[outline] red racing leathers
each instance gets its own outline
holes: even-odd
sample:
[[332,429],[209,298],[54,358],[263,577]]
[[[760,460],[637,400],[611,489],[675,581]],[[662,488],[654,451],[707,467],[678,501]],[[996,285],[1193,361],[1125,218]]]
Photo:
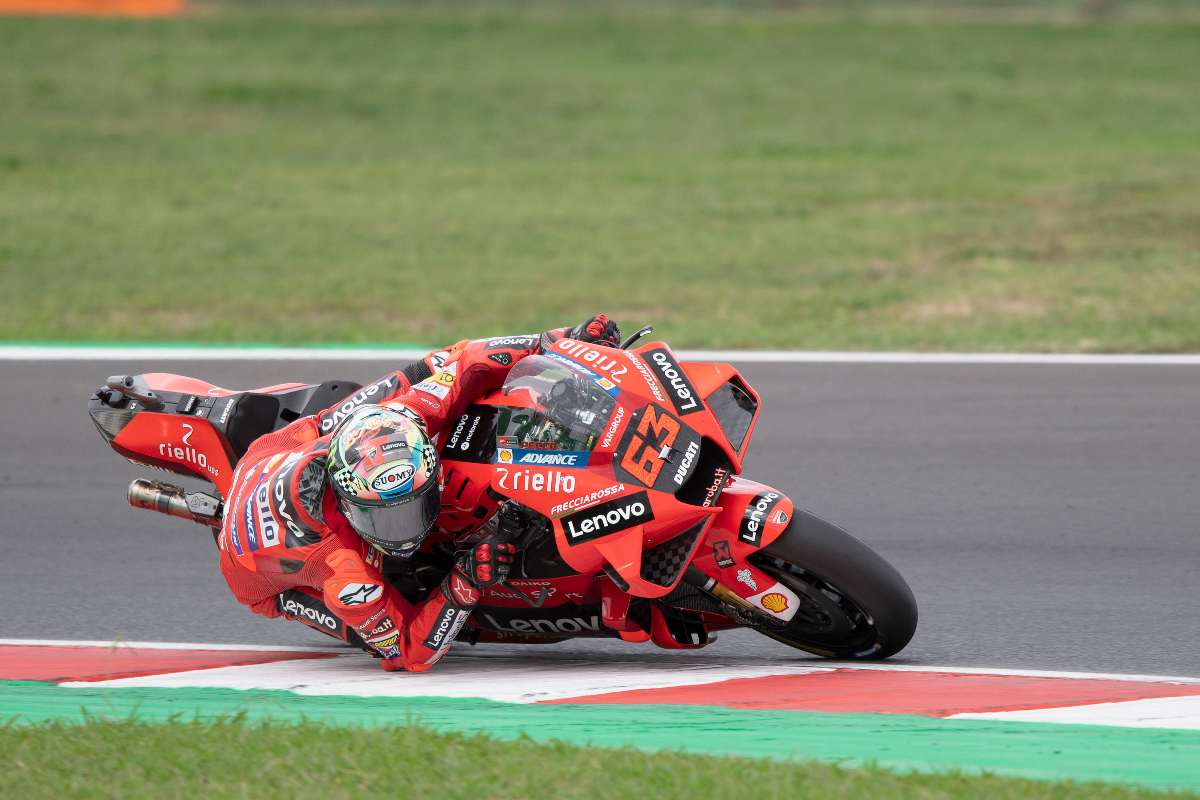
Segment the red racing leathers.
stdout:
[[[236,467],[218,542],[221,571],[237,599],[260,615],[296,619],[316,629],[380,654],[385,669],[426,670],[444,655],[478,599],[479,591],[453,570],[425,602],[414,607],[381,576],[381,554],[359,537],[342,514],[326,479],[325,462],[330,436],[337,424],[361,404],[386,403],[419,421],[434,441],[473,399],[501,385],[514,362],[539,350],[540,336],[534,334],[463,341],[369,384],[338,405],[255,440]],[[566,333],[563,328],[544,335],[553,339]]]

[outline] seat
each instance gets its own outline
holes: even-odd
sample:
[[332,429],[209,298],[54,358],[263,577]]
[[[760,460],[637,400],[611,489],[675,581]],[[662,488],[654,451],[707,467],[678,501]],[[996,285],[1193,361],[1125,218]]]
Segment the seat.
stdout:
[[226,435],[235,453],[236,458],[241,458],[254,440],[281,428],[302,417],[314,414],[335,404],[361,388],[361,384],[349,381],[336,380],[313,385],[302,386],[276,393],[269,394],[250,392],[243,393],[237,400],[226,427]]

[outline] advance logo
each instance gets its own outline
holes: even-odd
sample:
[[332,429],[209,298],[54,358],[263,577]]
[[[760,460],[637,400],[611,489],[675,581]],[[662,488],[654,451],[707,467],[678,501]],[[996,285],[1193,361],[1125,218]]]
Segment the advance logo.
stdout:
[[587,466],[589,458],[589,453],[585,451],[545,450],[508,448],[498,448],[495,462],[502,464],[512,464],[538,466],[579,468]]
[[563,529],[568,539],[569,544],[573,545],[612,534],[653,520],[654,516],[646,490],[599,504],[561,518]]

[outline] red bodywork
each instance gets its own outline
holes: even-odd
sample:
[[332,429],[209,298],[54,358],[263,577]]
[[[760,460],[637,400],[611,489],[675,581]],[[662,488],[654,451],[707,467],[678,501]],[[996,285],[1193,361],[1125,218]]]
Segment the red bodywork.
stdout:
[[[509,581],[505,586],[484,590],[484,603],[502,608],[539,609],[548,617],[553,608],[599,605],[602,628],[584,615],[547,618],[543,627],[519,630],[503,623],[487,626],[514,639],[519,635],[593,635],[616,631],[625,639],[654,641],[666,647],[684,647],[664,630],[648,634],[625,618],[633,598],[660,599],[676,591],[683,574],[682,566],[667,582],[646,579],[643,562],[657,548],[694,534],[682,560],[725,583],[747,599],[776,596],[757,606],[780,617],[791,617],[793,595],[745,559],[781,536],[794,512],[791,500],[770,487],[737,476],[758,415],[758,397],[730,364],[679,362],[690,389],[703,400],[734,380],[753,401],[754,411],[738,448],[732,445],[715,413],[704,403],[684,416],[671,400],[672,385],[658,379],[647,353],[675,362],[663,343],[651,343],[628,352],[561,339],[551,350],[554,355],[567,358],[616,390],[616,404],[584,468],[524,466],[462,457],[443,443],[443,457],[448,480],[440,523],[447,530],[462,530],[490,494],[511,498],[551,519],[557,554],[578,575]],[[657,453],[684,438],[686,430],[717,449],[728,465],[728,473],[717,475],[709,505],[685,501],[660,488],[663,468]],[[564,519],[644,494],[654,519],[584,541],[572,541]],[[517,409],[537,407],[521,391],[506,394],[504,389],[488,394],[475,405]],[[770,512],[758,514],[753,544],[740,534],[753,503],[767,496]],[[723,614],[705,614],[707,629],[734,627],[735,623]],[[570,505],[579,498],[597,498],[583,507]],[[489,622],[485,608],[478,622]],[[461,424],[474,422],[469,412]]]
[[[185,416],[175,413],[150,411],[144,409],[134,415],[110,442],[113,448],[126,458],[184,474],[189,474],[211,482],[223,497],[228,493],[236,460],[234,452],[228,440],[207,417]],[[149,387],[160,394],[171,392],[195,396],[199,398],[226,398],[228,402],[244,392],[225,389],[195,378],[167,373],[148,373],[141,376]],[[302,387],[301,383],[286,383],[250,390],[258,394],[275,394]],[[213,408],[219,413],[228,406],[214,403]]]
[[[543,357],[571,363],[615,398],[614,408],[582,468],[506,463],[499,447],[489,460],[461,460],[453,445],[458,434],[442,442],[445,486],[439,529],[461,535],[502,498],[510,498],[550,519],[558,556],[567,567],[554,574],[516,578],[485,591],[471,622],[482,641],[536,642],[591,635],[618,635],[629,641],[651,640],[664,647],[699,647],[671,632],[659,604],[651,602],[650,629],[629,619],[632,603],[668,597],[679,585],[686,565],[693,565],[769,613],[788,620],[795,611],[795,595],[746,560],[781,535],[793,516],[793,501],[770,487],[738,476],[759,414],[759,396],[730,364],[677,362],[666,344],[655,342],[627,351],[560,338]],[[205,479],[226,496],[237,458],[223,427],[237,393],[194,378],[163,373],[140,376],[152,390],[213,399],[207,417],[140,409],[107,435],[117,452],[135,461]],[[720,393],[741,398],[743,409],[736,443],[709,401]],[[531,398],[501,389],[479,399],[475,408],[534,408]],[[695,611],[707,630],[736,627],[734,620],[714,611]],[[664,463],[662,454],[686,442],[691,461]],[[279,395],[305,387],[292,382],[254,390],[259,395]],[[686,477],[682,487],[664,485],[672,470]],[[604,521],[613,519],[620,530],[603,534]],[[690,482],[704,464],[708,470],[694,486]]]

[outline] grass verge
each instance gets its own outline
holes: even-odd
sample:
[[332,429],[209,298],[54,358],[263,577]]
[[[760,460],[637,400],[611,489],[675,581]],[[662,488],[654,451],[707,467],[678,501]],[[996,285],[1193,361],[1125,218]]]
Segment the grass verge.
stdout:
[[944,1],[901,19],[768,12],[721,3],[636,12],[636,5],[472,3],[464,6],[363,2],[344,4],[196,4],[192,15],[166,20],[0,18],[0,298],[0,339],[435,343],[572,322],[602,308],[630,327],[652,321],[676,345],[876,349],[1175,351],[1200,349],[1200,104],[1195,103],[1195,20],[1017,16],[1001,21],[954,16]]
[[387,796],[465,798],[580,798],[653,796],[657,798],[831,797],[854,798],[1087,798],[1091,800],[1124,800],[1128,798],[1197,797],[1189,794],[1168,794],[1102,784],[1051,783],[964,774],[906,775],[870,767],[852,769],[816,763],[798,763],[618,749],[589,749],[559,743],[539,744],[529,740],[505,741],[480,735],[442,734],[414,725],[378,729],[336,728],[313,724],[252,723],[236,718],[217,721],[146,724],[129,721],[95,721],[81,725],[58,723],[0,726],[0,796],[26,798],[88,796],[132,798],[201,793],[206,797],[360,797],[372,792]]

